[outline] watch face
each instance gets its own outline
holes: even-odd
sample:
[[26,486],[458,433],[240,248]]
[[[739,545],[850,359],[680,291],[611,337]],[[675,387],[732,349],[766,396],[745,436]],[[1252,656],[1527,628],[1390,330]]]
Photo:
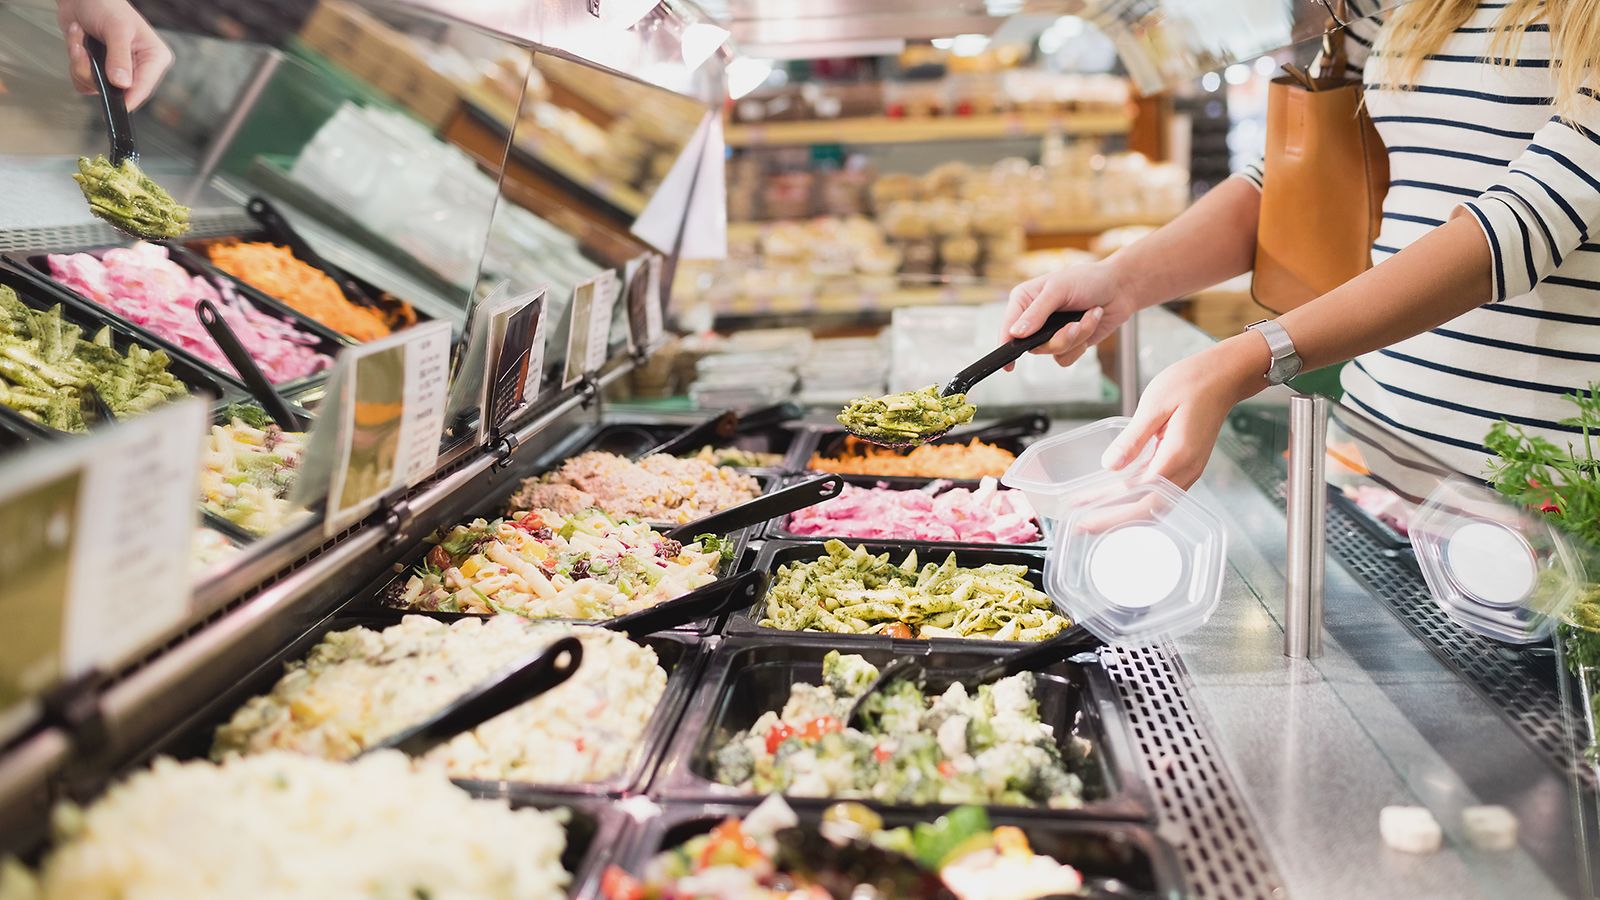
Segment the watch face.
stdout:
[[1270,379],[1273,383],[1281,384],[1298,375],[1302,368],[1303,364],[1301,359],[1297,355],[1278,359],[1273,361],[1270,372]]

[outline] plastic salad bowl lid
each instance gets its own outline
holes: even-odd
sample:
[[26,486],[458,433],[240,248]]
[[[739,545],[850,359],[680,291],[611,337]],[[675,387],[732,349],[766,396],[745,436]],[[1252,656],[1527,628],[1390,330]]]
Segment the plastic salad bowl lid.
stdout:
[[1053,519],[1056,527],[1044,570],[1044,588],[1064,614],[1110,645],[1135,646],[1156,643],[1185,634],[1205,623],[1219,605],[1226,554],[1226,530],[1213,511],[1171,482],[1148,472],[1153,442],[1125,470],[1109,471],[1100,466],[1104,451],[1130,421],[1121,417],[1107,419],[1031,444],[1002,477],[1003,484],[1023,491],[1041,517]]
[[1480,484],[1452,477],[1440,483],[1419,508],[1411,524],[1411,543],[1433,599],[1454,622],[1479,634],[1507,643],[1524,644],[1546,641],[1582,591],[1586,580],[1583,566],[1564,535],[1544,518],[1524,511]]

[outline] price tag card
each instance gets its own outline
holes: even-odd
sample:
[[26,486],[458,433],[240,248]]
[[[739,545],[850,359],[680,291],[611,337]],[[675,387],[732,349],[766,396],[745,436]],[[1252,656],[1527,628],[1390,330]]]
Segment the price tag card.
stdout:
[[486,371],[482,437],[500,434],[504,427],[536,397],[542,380],[544,325],[546,289],[515,296],[501,308],[496,310],[491,326],[490,354]]
[[198,517],[196,503],[200,453],[208,420],[204,402],[186,400],[100,430],[87,437],[41,447],[9,460],[0,475],[0,613],[8,634],[0,644],[0,741],[19,719],[27,700],[59,681],[121,664],[181,623],[190,611],[190,552]]
[[621,291],[615,270],[607,270],[598,277],[593,304],[588,321],[588,329],[585,347],[585,372],[594,373],[603,368],[608,358],[611,331],[616,303]]
[[624,293],[627,299],[628,344],[630,353],[647,352],[656,345],[663,331],[663,320],[660,290],[662,256],[650,252],[627,262]]
[[[437,461],[447,406],[450,341],[450,324],[442,320],[421,324],[381,340],[342,350],[330,379],[329,402],[334,404],[319,415],[308,443],[307,457],[327,447],[331,469],[325,526],[328,534],[336,533],[370,512],[387,493],[412,485],[431,473]],[[332,427],[331,437],[316,438],[326,422]]]

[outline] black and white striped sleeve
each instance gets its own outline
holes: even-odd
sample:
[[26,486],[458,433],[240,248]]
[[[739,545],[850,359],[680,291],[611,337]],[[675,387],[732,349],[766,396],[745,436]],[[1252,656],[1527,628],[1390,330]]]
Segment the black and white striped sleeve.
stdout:
[[1494,299],[1498,301],[1526,293],[1550,276],[1565,258],[1587,242],[1594,224],[1600,221],[1600,99],[1593,90],[1584,89],[1573,122],[1554,117],[1536,132],[1526,150],[1508,166],[1496,183],[1462,206],[1482,226],[1491,247]]

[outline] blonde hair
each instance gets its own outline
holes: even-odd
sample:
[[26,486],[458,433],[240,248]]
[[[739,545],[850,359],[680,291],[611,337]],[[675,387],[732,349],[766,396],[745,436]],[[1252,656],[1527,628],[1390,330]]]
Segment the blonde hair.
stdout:
[[[1549,25],[1551,43],[1551,60],[1556,82],[1556,108],[1563,118],[1573,119],[1581,89],[1591,83],[1600,66],[1600,0],[1509,0],[1494,24],[1488,61],[1505,66],[1517,58],[1527,27],[1541,20]],[[1450,34],[1465,23],[1477,9],[1477,0],[1412,0],[1396,9],[1384,32],[1379,51],[1385,58],[1384,86],[1402,88],[1416,84],[1425,56],[1436,53]]]

